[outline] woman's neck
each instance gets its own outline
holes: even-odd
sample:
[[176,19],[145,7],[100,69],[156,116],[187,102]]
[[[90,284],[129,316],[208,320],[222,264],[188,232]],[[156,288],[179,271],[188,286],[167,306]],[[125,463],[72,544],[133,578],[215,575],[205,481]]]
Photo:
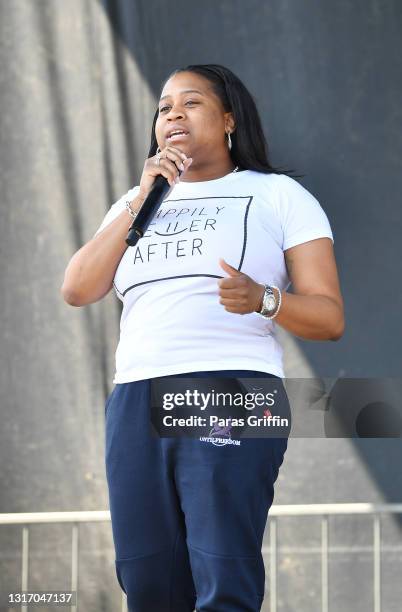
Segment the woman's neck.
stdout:
[[185,182],[199,182],[212,180],[221,178],[234,171],[238,167],[230,160],[225,163],[213,166],[209,165],[206,167],[200,167],[196,165],[193,167],[194,161],[191,165],[185,174],[185,177],[180,181]]

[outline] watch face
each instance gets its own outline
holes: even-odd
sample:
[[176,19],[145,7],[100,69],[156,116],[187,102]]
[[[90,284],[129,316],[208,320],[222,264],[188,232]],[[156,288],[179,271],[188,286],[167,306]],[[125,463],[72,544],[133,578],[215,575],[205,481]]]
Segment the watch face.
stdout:
[[266,304],[265,305],[267,310],[272,310],[275,308],[276,304],[276,300],[274,296],[268,296],[266,300]]

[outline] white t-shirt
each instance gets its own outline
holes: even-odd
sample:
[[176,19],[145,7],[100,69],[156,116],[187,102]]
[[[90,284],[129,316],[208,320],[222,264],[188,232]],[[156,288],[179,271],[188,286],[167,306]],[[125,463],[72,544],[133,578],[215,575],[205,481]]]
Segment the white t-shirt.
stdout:
[[[198,182],[181,182],[173,188],[161,205],[146,233],[136,246],[127,248],[118,266],[114,279],[114,289],[123,306],[120,324],[120,338],[116,353],[115,384],[187,372],[237,369],[262,371],[283,377],[282,350],[275,333],[275,320],[267,320],[257,313],[239,314],[227,312],[219,300],[218,279],[228,276],[218,263],[221,258],[259,283],[273,284],[284,290],[290,285],[283,251],[298,244],[322,237],[333,238],[328,218],[316,198],[295,180],[286,175],[266,174],[246,169],[214,180]],[[111,206],[95,235],[118,216],[124,208],[126,199],[133,199],[140,189],[137,185]]]

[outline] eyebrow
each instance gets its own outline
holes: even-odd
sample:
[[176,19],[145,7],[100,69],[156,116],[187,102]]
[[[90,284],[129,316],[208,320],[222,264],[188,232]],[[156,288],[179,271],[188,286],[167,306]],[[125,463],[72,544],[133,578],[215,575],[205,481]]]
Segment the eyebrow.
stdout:
[[[203,95],[199,90],[193,89],[186,89],[188,90],[183,90],[179,93],[191,93],[189,92],[197,93]],[[168,94],[166,95],[161,97],[160,100],[160,101],[168,97],[172,97]]]

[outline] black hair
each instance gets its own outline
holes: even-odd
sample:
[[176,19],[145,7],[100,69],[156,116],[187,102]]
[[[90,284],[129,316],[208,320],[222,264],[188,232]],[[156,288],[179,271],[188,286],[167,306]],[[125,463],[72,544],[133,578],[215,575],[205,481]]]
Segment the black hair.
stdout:
[[[190,65],[174,70],[166,80],[181,72],[193,72],[202,76],[209,80],[215,94],[219,97],[226,112],[232,112],[236,127],[231,135],[232,145],[230,155],[233,162],[241,170],[247,169],[265,173],[284,174],[291,176],[295,170],[276,167],[272,166],[269,160],[268,145],[263,130],[256,104],[253,97],[243,83],[230,69],[218,64],[200,64],[198,65]],[[155,156],[158,146],[155,134],[155,126],[159,113],[159,109],[157,109],[153,120],[151,136],[151,142],[148,157]],[[300,174],[293,177],[300,178]]]

